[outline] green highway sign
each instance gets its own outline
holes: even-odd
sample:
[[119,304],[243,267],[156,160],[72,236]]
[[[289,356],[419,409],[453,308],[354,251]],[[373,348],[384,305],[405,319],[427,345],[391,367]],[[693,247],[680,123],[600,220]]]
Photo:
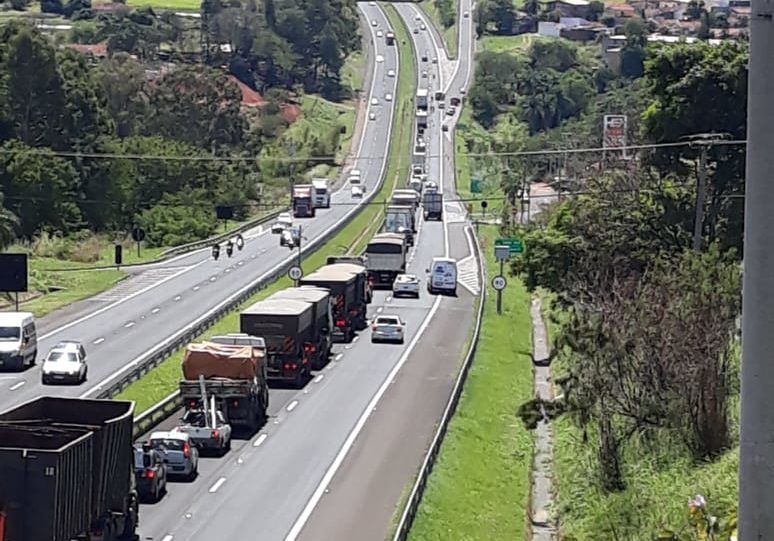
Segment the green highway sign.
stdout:
[[463,131],[467,129],[467,125],[463,123],[457,123],[456,128],[458,130]]
[[470,185],[470,189],[471,193],[481,193],[481,179],[471,178]]
[[524,246],[521,240],[517,239],[510,239],[500,238],[495,240],[495,246],[508,246],[510,254],[519,254],[524,252]]

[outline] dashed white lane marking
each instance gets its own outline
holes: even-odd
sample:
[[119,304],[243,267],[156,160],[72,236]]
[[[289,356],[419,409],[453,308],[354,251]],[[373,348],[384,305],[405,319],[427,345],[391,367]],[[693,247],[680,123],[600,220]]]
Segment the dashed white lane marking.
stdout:
[[130,328],[134,326],[135,324],[135,322],[131,321],[124,325],[125,328]]
[[313,381],[315,382],[313,383],[318,383],[324,379],[325,375],[323,374],[319,374]]
[[211,282],[216,280],[217,278],[216,276],[212,276],[211,278],[210,276],[210,280]]
[[343,353],[338,353],[340,354],[337,354],[334,360],[337,361],[338,361],[343,357]]
[[352,341],[355,342],[357,342],[359,339],[359,335],[357,336],[355,336]]
[[196,285],[198,286],[194,286],[193,289],[193,291],[198,291],[200,288],[200,286]]
[[161,541],[171,541],[173,540],[173,536],[171,535],[165,535],[167,536],[163,537]]
[[179,295],[175,297],[174,300],[174,301],[178,301],[182,298],[181,295]]
[[12,391],[14,391],[18,389],[26,384],[26,381],[21,381],[10,387],[11,392]]
[[103,337],[101,337],[93,341],[94,346],[95,345],[98,345],[106,340],[105,339],[104,337]]
[[156,307],[152,309],[151,313],[154,314],[158,313],[160,310],[160,308],[158,307]]
[[232,269],[230,268],[226,268],[228,269],[225,269],[226,274],[227,273],[231,272]]
[[225,483],[226,479],[225,477],[221,477],[210,487],[209,491],[210,493],[214,493]]
[[383,307],[378,307],[377,309],[377,313],[381,313],[383,311]]
[[292,412],[296,407],[298,404],[298,400],[295,400],[289,404],[286,409],[288,412]]
[[267,434],[261,434],[253,443],[253,447],[259,447],[267,438]]

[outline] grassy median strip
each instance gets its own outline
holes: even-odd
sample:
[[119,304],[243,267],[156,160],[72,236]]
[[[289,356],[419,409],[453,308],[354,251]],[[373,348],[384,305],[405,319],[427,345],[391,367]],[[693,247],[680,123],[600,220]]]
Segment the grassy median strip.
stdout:
[[497,232],[494,227],[482,226],[480,232],[482,251],[487,257],[490,273],[485,281],[488,289],[478,350],[466,383],[457,412],[452,420],[409,537],[413,541],[450,539],[511,540],[525,538],[525,513],[529,492],[529,470],[531,463],[532,437],[515,414],[519,405],[532,397],[531,335],[530,298],[521,281],[512,278],[503,293],[503,315],[496,315],[496,295],[489,283],[495,269],[492,245]]
[[[390,152],[383,186],[371,204],[367,205],[333,238],[313,253],[306,256],[302,266],[306,275],[324,265],[327,256],[345,254],[382,211],[382,202],[387,199],[398,182],[407,175],[409,148],[413,126],[413,110],[412,101],[416,86],[416,69],[412,47],[406,29],[391,6],[387,6],[386,11],[396,34],[400,57],[399,88],[396,98],[396,115],[390,143]],[[163,363],[115,397],[117,399],[136,401],[136,412],[140,414],[176,390],[181,374],[180,369],[183,353],[181,348]],[[257,293],[237,309],[213,325],[200,339],[205,339],[214,335],[239,331],[239,310],[280,290],[291,286],[292,282],[287,278],[283,277]]]

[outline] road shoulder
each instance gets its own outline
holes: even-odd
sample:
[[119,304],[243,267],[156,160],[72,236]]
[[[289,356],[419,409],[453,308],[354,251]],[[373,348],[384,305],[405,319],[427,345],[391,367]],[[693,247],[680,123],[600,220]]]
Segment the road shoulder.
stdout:
[[300,540],[349,539],[383,541],[390,530],[396,506],[408,491],[418,471],[449,397],[459,370],[468,336],[459,330],[472,328],[474,317],[474,297],[463,288],[458,288],[458,298],[443,298],[440,309],[444,316],[433,320],[419,343],[375,410],[301,533]]

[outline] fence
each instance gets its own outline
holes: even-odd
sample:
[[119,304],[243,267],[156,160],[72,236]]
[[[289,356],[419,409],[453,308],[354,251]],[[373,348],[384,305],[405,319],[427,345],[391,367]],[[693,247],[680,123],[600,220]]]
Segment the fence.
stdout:
[[423,496],[429,476],[435,463],[448,428],[449,423],[456,409],[471,365],[476,354],[480,333],[486,296],[486,277],[484,259],[477,237],[473,234],[474,246],[479,262],[479,271],[481,278],[481,293],[474,331],[463,365],[443,414],[440,424],[422,464],[421,468],[402,513],[393,541],[406,541]]

